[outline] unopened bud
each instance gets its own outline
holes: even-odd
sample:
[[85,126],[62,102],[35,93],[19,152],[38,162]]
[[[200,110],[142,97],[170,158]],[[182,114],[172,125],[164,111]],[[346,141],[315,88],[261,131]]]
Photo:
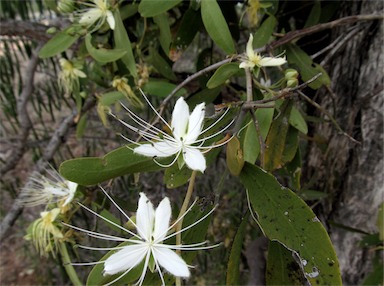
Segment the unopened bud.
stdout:
[[289,69],[285,70],[285,79],[288,80],[293,79],[298,77],[299,73],[294,69]]
[[292,87],[296,87],[298,84],[298,79],[294,78],[296,79],[291,79],[287,80],[287,87],[292,88]]

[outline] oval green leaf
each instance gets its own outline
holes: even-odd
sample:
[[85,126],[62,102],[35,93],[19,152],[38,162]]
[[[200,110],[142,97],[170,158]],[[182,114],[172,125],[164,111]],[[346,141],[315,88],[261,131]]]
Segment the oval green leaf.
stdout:
[[172,39],[170,28],[169,20],[168,16],[164,13],[153,18],[154,21],[159,28],[160,32],[160,34],[159,38],[160,44],[165,54],[168,55],[169,53],[170,46]]
[[114,34],[115,48],[119,50],[123,50],[127,52],[121,57],[121,61],[126,65],[129,71],[133,77],[137,77],[137,73],[136,64],[132,49],[132,46],[127,33],[120,14],[118,10],[114,13],[114,16],[116,24],[114,31]]
[[239,175],[244,164],[244,158],[239,139],[237,137],[233,137],[227,144],[226,151],[226,160],[227,166],[229,170],[232,175],[237,176]]
[[82,185],[94,185],[113,178],[131,173],[134,173],[146,171],[146,172],[160,170],[160,166],[153,162],[152,158],[146,157],[133,153],[133,151],[126,147],[121,147],[107,154],[103,157],[86,157],[73,159],[65,161],[60,165],[60,173],[64,178]]
[[301,263],[301,267],[306,278],[312,285],[342,285],[338,261],[336,254],[327,232],[319,220],[310,208],[294,193],[290,190],[281,186],[275,177],[256,166],[246,162],[240,175],[240,180],[249,193],[249,199],[253,209],[256,212],[258,219],[257,221],[264,233],[270,240],[279,242],[297,255]]
[[113,62],[121,58],[127,53],[127,49],[108,49],[102,48],[98,49],[94,47],[93,46],[91,42],[92,38],[91,34],[87,34],[85,38],[85,42],[87,50],[92,57],[97,61],[101,63],[104,63]]
[[42,58],[48,58],[56,55],[68,49],[79,37],[79,35],[70,35],[67,31],[71,28],[68,28],[64,30],[59,32],[44,45],[39,52],[39,57]]
[[126,97],[125,96],[122,92],[118,91],[111,91],[113,92],[109,92],[102,95],[101,96],[98,102],[104,106],[109,106],[113,104],[117,101],[122,99]]
[[277,24],[277,22],[276,18],[272,15],[265,20],[263,22],[257,30],[254,35],[253,41],[253,45],[254,49],[262,47],[268,43]]
[[308,132],[308,127],[306,122],[302,115],[297,108],[293,106],[289,117],[289,121],[290,125],[294,127],[301,132],[305,134],[309,133]]
[[206,29],[209,35],[216,44],[228,54],[233,54],[236,52],[234,44],[229,28],[220,8],[216,0],[201,0],[201,13],[203,22]]
[[[162,98],[164,98],[170,94],[176,87],[176,85],[165,81],[150,79],[143,87],[143,91],[148,94],[156,96]],[[177,92],[175,96],[178,97],[185,95],[188,92],[183,88]]]
[[237,73],[241,70],[238,63],[228,63],[219,67],[209,80],[206,86],[210,89],[212,89],[217,87],[225,83],[225,81]]

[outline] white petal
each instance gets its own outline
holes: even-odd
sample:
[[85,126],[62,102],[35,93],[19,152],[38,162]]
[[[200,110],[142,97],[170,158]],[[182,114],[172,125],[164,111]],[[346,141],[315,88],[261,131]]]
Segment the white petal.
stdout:
[[286,61],[285,57],[283,58],[265,57],[259,61],[259,65],[262,66],[278,66],[282,65],[286,63]]
[[201,103],[195,107],[189,118],[188,130],[187,135],[185,141],[186,144],[193,144],[199,136],[202,130],[203,125],[203,121],[205,114],[205,103]]
[[64,206],[65,206],[72,201],[76,192],[78,184],[70,181],[69,180],[67,184],[68,188],[68,195],[63,205]]
[[191,170],[195,170],[203,172],[206,168],[206,161],[202,153],[198,150],[193,148],[188,148],[188,147],[183,150],[183,156],[184,160],[187,165]]
[[139,146],[134,149],[134,153],[135,153],[150,157],[168,157],[175,154],[179,152],[180,148],[175,143],[165,140],[163,141],[158,142],[151,144],[143,144]]
[[79,21],[80,24],[89,25],[91,25],[95,23],[102,15],[102,11],[100,9],[96,8],[91,8],[86,12],[84,13]]
[[136,224],[139,235],[144,239],[148,241],[151,240],[152,233],[154,224],[155,212],[153,206],[153,205],[149,200],[144,193],[140,193],[140,198],[138,203],[138,207],[136,215]]
[[106,13],[107,17],[107,21],[111,29],[114,30],[115,28],[115,20],[113,15],[111,11],[108,10]]
[[249,40],[248,40],[246,48],[246,53],[248,57],[248,58],[252,58],[254,57],[253,42],[253,36],[254,35],[250,34]]
[[254,68],[255,64],[253,62],[249,61],[244,61],[246,62],[241,62],[239,66],[239,68],[245,68],[243,69],[248,68],[252,68],[250,69]]
[[183,97],[180,97],[177,101],[174,108],[172,115],[171,127],[175,138],[180,139],[180,137],[184,137],[186,135],[186,131],[188,126],[189,118],[189,108]]
[[166,196],[160,203],[157,208],[155,212],[155,223],[154,232],[153,236],[156,243],[161,243],[166,235],[169,227],[169,224],[171,216],[171,207],[169,199]]
[[111,275],[121,272],[125,271],[138,265],[144,258],[149,248],[144,244],[135,244],[133,245],[129,245],[118,251],[110,256],[104,263],[104,274]]
[[173,275],[178,277],[182,277],[187,278],[190,276],[190,272],[187,265],[183,259],[181,257],[171,250],[166,248],[160,247],[155,247],[154,246],[153,251],[155,258],[162,267]]

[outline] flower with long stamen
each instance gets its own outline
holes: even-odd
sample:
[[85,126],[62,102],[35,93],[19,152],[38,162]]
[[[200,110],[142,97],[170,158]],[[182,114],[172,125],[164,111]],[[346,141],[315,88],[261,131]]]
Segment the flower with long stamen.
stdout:
[[80,69],[82,69],[82,65],[80,62],[76,61],[71,61],[64,58],[61,58],[59,61],[61,67],[61,71],[59,75],[59,83],[61,87],[65,92],[69,94],[76,90],[79,90],[80,85],[79,80],[81,78],[85,78],[86,74]]
[[40,254],[44,256],[49,252],[51,252],[54,254],[58,241],[64,238],[64,237],[57,225],[56,219],[60,213],[60,209],[58,208],[51,209],[53,210],[41,212],[40,218],[34,221],[28,229],[28,233],[25,238],[34,242],[36,248]]
[[47,170],[47,176],[41,175],[40,173],[36,173],[31,176],[29,181],[26,186],[22,190],[18,199],[19,203],[31,207],[38,205],[44,204],[48,204],[54,202],[60,202],[60,207],[66,207],[73,199],[78,186],[78,184],[64,179],[57,171],[52,168]]
[[287,62],[285,56],[283,57],[264,57],[257,53],[253,50],[253,36],[251,33],[246,47],[246,57],[242,56],[240,57],[241,61],[239,68],[248,68],[252,69],[255,67],[263,67],[278,66],[282,65]]
[[133,238],[126,238],[103,234],[73,226],[64,224],[77,230],[84,232],[90,236],[106,240],[125,242],[125,244],[112,248],[99,248],[80,246],[82,248],[93,250],[117,250],[104,261],[89,263],[75,263],[72,265],[94,265],[102,263],[104,264],[103,276],[123,273],[105,285],[110,285],[116,282],[136,267],[143,264],[143,269],[136,285],[142,285],[148,268],[152,271],[157,271],[164,286],[165,283],[162,269],[177,277],[187,278],[190,276],[189,265],[173,250],[199,250],[212,248],[218,246],[203,246],[207,241],[189,245],[171,245],[164,242],[173,237],[179,233],[191,228],[209,216],[214,210],[214,208],[201,218],[192,224],[179,231],[168,234],[175,226],[192,208],[195,204],[192,204],[183,216],[170,225],[171,215],[171,206],[168,198],[164,198],[155,209],[144,193],[140,193],[140,197],[136,217],[136,223],[132,221],[104,190],[103,190],[106,195],[131,224],[135,226],[137,234],[115,223],[84,206],[83,207],[98,217],[119,228]]
[[108,26],[109,24],[110,29],[114,30],[115,26],[115,20],[112,12],[110,9],[110,5],[109,0],[93,0],[89,3],[85,4],[91,7],[80,12],[80,18],[79,23],[88,27],[95,25],[94,30],[99,29],[107,20]]
[[135,127],[119,119],[120,122],[131,130],[138,133],[142,137],[150,143],[148,144],[139,144],[125,137],[124,138],[130,142],[139,146],[133,149],[135,153],[154,158],[164,158],[176,155],[174,160],[168,165],[161,165],[165,167],[169,167],[181,157],[186,164],[190,169],[203,172],[206,168],[206,161],[203,154],[216,147],[226,144],[228,140],[216,145],[208,146],[203,146],[206,140],[213,138],[217,136],[231,125],[233,120],[224,128],[218,132],[199,139],[199,137],[216,125],[226,114],[227,110],[216,122],[204,129],[203,128],[205,113],[205,103],[198,104],[190,114],[189,108],[183,97],[179,98],[176,103],[172,114],[172,118],[170,126],[153,107],[144,94],[143,96],[149,105],[164,124],[166,125],[170,132],[170,134],[148,123],[133,112],[123,105],[130,117],[140,128]]

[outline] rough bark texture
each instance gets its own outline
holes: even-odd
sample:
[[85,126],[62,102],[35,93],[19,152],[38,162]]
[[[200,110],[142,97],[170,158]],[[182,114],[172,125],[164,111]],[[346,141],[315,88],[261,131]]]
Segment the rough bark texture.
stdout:
[[[377,232],[376,222],[378,207],[383,200],[383,70],[383,21],[374,21],[355,25],[361,29],[331,60],[327,68],[331,77],[333,97],[327,91],[318,93],[317,102],[333,113],[337,121],[345,132],[361,142],[360,146],[338,132],[333,124],[321,124],[315,127],[314,134],[320,135],[326,142],[325,150],[315,143],[310,146],[307,165],[307,178],[314,176],[317,183],[317,189],[329,193],[329,199],[323,203],[321,207],[326,219],[371,233]],[[340,262],[344,285],[355,285],[360,283],[364,277],[371,269],[371,257],[372,253],[359,247],[358,243],[363,235],[330,225],[331,236]],[[368,1],[358,2],[344,1],[337,17],[368,13],[383,13],[383,1]],[[332,30],[332,38],[335,39],[342,34],[346,35],[346,28]]]

